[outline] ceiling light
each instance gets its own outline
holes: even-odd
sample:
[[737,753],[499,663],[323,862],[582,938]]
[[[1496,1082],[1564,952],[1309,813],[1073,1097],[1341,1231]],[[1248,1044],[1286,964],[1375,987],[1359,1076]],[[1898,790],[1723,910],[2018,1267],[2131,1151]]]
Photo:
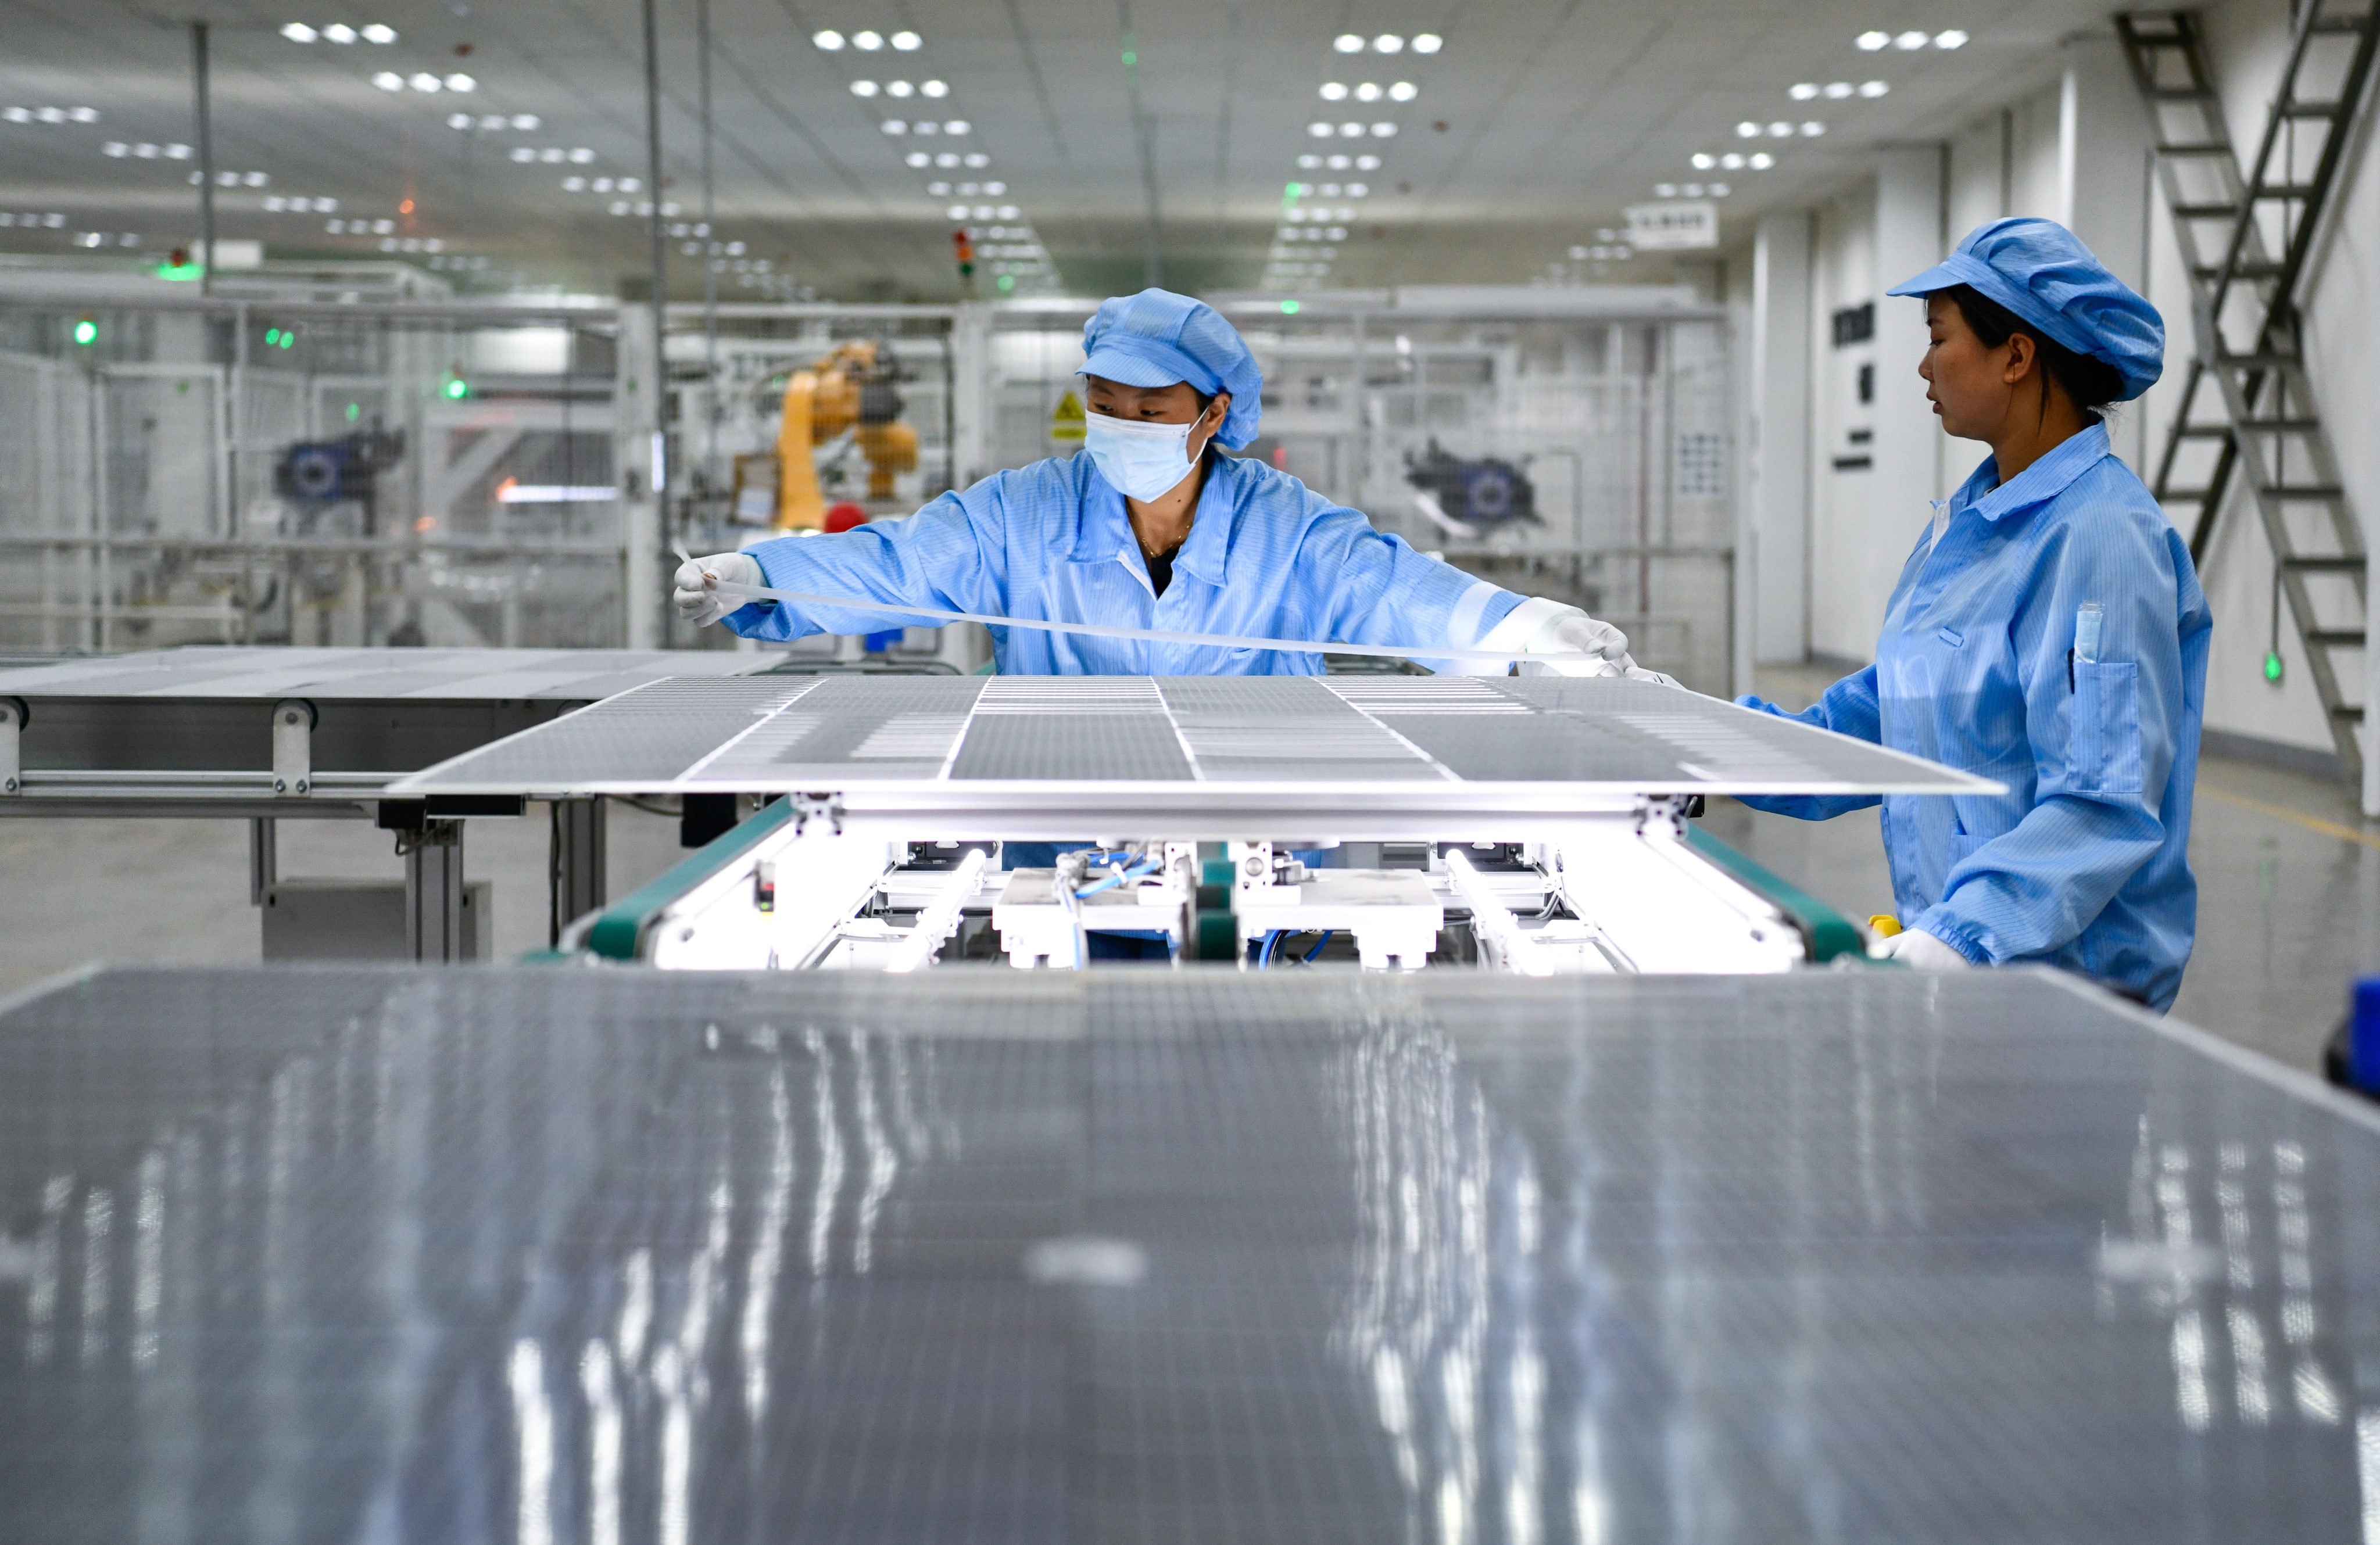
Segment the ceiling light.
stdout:
[[600,193],[607,193],[613,190],[613,179],[606,177],[597,177],[589,185],[590,190]]
[[1301,169],[1309,170],[1320,169],[1324,161],[1320,156],[1310,153],[1303,153],[1296,158],[1296,163]]
[[1368,196],[1368,186],[1362,183],[1352,183],[1347,185],[1345,190],[1348,197],[1360,199]]
[[1381,89],[1377,83],[1366,82],[1355,87],[1354,94],[1357,100],[1368,103],[1379,100],[1382,93]]
[[1890,88],[1888,83],[1882,80],[1870,80],[1861,84],[1858,90],[1858,96],[1866,99],[1876,99],[1887,95]]
[[988,166],[990,159],[987,153],[978,151],[967,153],[964,159],[964,164],[972,168],[979,168]]
[[445,85],[448,90],[459,93],[468,93],[476,90],[477,81],[471,75],[461,73],[455,73],[445,77]]
[[367,25],[360,30],[360,34],[366,42],[378,45],[393,44],[398,37],[395,30],[383,24],[374,23]]
[[871,79],[856,79],[850,83],[850,91],[853,95],[862,98],[872,98],[879,94],[880,89],[878,83]]
[[633,194],[640,190],[641,184],[638,178],[632,176],[617,178],[614,185],[617,191]]
[[1413,101],[1418,95],[1418,88],[1415,83],[1408,81],[1400,81],[1391,85],[1388,90],[1388,94],[1391,100],[1402,103]]
[[1370,133],[1377,138],[1392,138],[1397,132],[1397,126],[1390,122],[1375,122],[1370,127]]
[[1344,100],[1349,93],[1349,87],[1342,82],[1328,81],[1319,86],[1319,95],[1323,100],[1335,102]]
[[945,181],[936,181],[929,184],[927,189],[929,196],[939,198],[948,197],[952,190],[952,185]]
[[472,128],[474,122],[472,115],[458,113],[450,115],[446,121],[448,127],[458,131]]
[[1405,45],[1403,38],[1395,34],[1381,34],[1374,39],[1373,46],[1376,51],[1383,54],[1392,54],[1402,52]]
[[1901,33],[1893,39],[1894,47],[1901,51],[1914,51],[1925,48],[1930,39],[1924,31],[1912,30]]
[[268,212],[282,212],[286,207],[287,200],[278,196],[267,196],[261,202],[262,209]]
[[562,187],[566,191],[576,192],[586,190],[588,180],[584,176],[573,175],[563,178]]
[[1655,184],[1654,192],[1657,198],[1672,199],[1678,196],[1679,190],[1677,185],[1667,183]]
[[965,120],[951,120],[942,123],[942,132],[948,135],[963,137],[971,133],[971,122]]
[[1730,186],[1723,182],[1716,182],[1709,185],[1707,190],[1710,196],[1717,198],[1724,198],[1729,196],[1730,191]]
[[983,183],[983,190],[987,195],[997,197],[1003,195],[1008,191],[1004,181],[993,180]]
[[1755,153],[1747,158],[1747,163],[1752,170],[1767,170],[1775,164],[1774,158],[1766,151]]
[[1718,158],[1719,166],[1729,170],[1742,170],[1745,164],[1745,158],[1741,153],[1730,152]]
[[907,165],[915,169],[921,169],[930,165],[933,158],[929,152],[922,151],[909,153],[905,159]]
[[1568,255],[1573,260],[1582,260],[1586,258],[1588,249],[1584,246],[1574,246],[1569,248]]
[[358,42],[358,34],[354,29],[344,24],[334,23],[322,29],[322,36],[334,44],[347,45]]
[[909,126],[905,121],[895,119],[883,121],[880,126],[882,132],[892,136],[901,136],[908,133]]
[[1432,55],[1442,48],[1442,40],[1439,35],[1432,33],[1420,33],[1412,38],[1410,45],[1415,53]]
[[540,119],[535,115],[515,115],[511,120],[511,126],[514,129],[528,131],[534,130],[540,127]]
[[261,187],[269,185],[270,179],[269,175],[261,172],[252,171],[241,175],[240,182],[250,187]]
[[128,153],[129,148],[125,142],[111,141],[102,145],[103,153],[112,158],[122,158]]
[[[1014,205],[1001,205],[997,211],[997,217],[1005,220],[1013,220],[1018,218],[1021,212],[1020,209]],[[990,191],[988,187],[987,192]]]
[[915,51],[921,47],[922,40],[917,31],[905,30],[892,33],[889,41],[896,51],[908,52]]
[[1705,185],[1697,182],[1690,182],[1682,186],[1681,190],[1683,196],[1690,199],[1699,199],[1705,196]]
[[1354,164],[1357,169],[1366,171],[1378,170],[1381,164],[1380,159],[1376,155],[1366,154],[1355,157]]
[[946,217],[953,221],[965,221],[968,216],[968,206],[961,204],[952,204],[946,210]]
[[167,143],[164,148],[164,154],[167,159],[178,161],[189,159],[193,153],[191,147],[183,143]]
[[845,42],[844,35],[833,30],[821,30],[813,35],[814,45],[822,51],[832,52],[840,51],[844,45]]
[[1310,137],[1320,139],[1328,139],[1334,132],[1330,124],[1320,122],[1315,122],[1308,125],[1307,131]]
[[1869,30],[1859,35],[1855,40],[1855,44],[1861,51],[1875,52],[1886,48],[1892,41],[1890,35],[1880,30]]
[[396,91],[404,89],[405,81],[403,77],[394,72],[384,71],[375,74],[371,78],[371,83],[376,87],[385,91]]
[[47,124],[60,124],[67,120],[65,110],[53,106],[44,106],[36,110],[34,116],[42,122]]
[[874,52],[883,47],[883,38],[872,30],[863,30],[854,34],[852,38],[853,45],[863,52]]
[[1961,47],[1970,41],[1968,32],[1952,28],[1936,34],[1933,40],[1936,47],[1945,50],[1955,50]]
[[1717,164],[1717,158],[1709,152],[1696,152],[1690,158],[1692,165],[1698,170],[1708,170]]
[[1768,137],[1780,139],[1791,137],[1795,129],[1791,123],[1779,121],[1767,124],[1767,130]]
[[415,91],[425,93],[435,93],[443,89],[443,82],[436,76],[427,72],[419,72],[411,77],[408,83]]
[[628,212],[631,206],[626,201],[615,200],[608,206],[608,211],[614,216],[624,216]]
[[1852,95],[1854,89],[1852,83],[1845,81],[1828,82],[1823,89],[1823,95],[1829,100],[1840,100],[1848,98]]
[[961,182],[956,188],[960,196],[971,198],[983,191],[978,182]]
[[311,27],[301,22],[293,21],[281,28],[281,35],[294,42],[308,44],[318,41],[320,34]]
[[595,152],[589,148],[578,147],[571,149],[568,152],[568,159],[572,163],[584,164],[591,163],[595,158]]
[[12,123],[23,124],[31,122],[33,116],[30,111],[21,106],[10,106],[0,110],[0,118]]
[[1799,132],[1803,137],[1814,138],[1826,134],[1826,126],[1823,122],[1814,121],[1805,121],[1799,126]]
[[79,124],[87,124],[98,121],[99,115],[96,109],[87,106],[78,106],[67,110],[67,116],[70,121]]
[[514,163],[533,163],[536,158],[536,151],[529,147],[516,147],[509,153],[510,158]]
[[1333,47],[1340,54],[1354,54],[1362,52],[1365,46],[1365,40],[1359,36],[1352,33],[1342,33],[1334,39]]
[[1803,82],[1792,85],[1789,90],[1790,99],[1796,101],[1806,101],[1815,99],[1820,94],[1820,87],[1815,82]]
[[948,96],[949,89],[947,83],[940,79],[929,79],[920,84],[919,90],[927,98],[939,99]]
[[1739,138],[1750,139],[1758,137],[1761,131],[1758,124],[1749,121],[1742,121],[1736,126],[1735,132]]

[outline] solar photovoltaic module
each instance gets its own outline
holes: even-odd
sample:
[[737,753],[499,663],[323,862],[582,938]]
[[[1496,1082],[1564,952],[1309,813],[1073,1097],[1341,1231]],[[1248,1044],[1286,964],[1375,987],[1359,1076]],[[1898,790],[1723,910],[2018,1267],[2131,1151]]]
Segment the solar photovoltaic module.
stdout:
[[2380,1129],[2366,1108],[2043,971],[1532,980],[1463,972],[701,973],[483,968],[105,971],[0,1009],[0,1535],[53,1545],[141,1540],[878,1541],[1749,1541],[1845,1545],[2370,1539],[2380,1412]]
[[323,648],[276,646],[195,646],[78,659],[0,671],[0,694],[41,699],[279,699],[401,701],[596,700],[663,677],[741,675],[768,669],[783,657],[724,651],[491,648]]
[[1389,677],[737,679],[656,682],[417,774],[393,788],[400,795],[835,791],[856,798],[935,791],[945,800],[1000,788],[1080,788],[1092,800],[1222,787],[1390,798],[1390,791],[1458,805],[1522,788],[1594,794],[1641,792],[1964,792],[1994,790],[1990,781],[1682,690],[1622,679]]

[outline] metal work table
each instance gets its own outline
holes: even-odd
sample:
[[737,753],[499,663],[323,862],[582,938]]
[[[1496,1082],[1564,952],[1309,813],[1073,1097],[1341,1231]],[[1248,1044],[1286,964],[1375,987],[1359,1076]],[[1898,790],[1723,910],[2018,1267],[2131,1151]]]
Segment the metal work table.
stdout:
[[392,970],[113,971],[65,981],[0,1011],[0,1507],[22,1539],[672,1540],[2353,1541],[2380,1507],[2380,1123],[2307,1080],[2041,972],[1561,980],[1215,971],[882,977]]
[[[419,955],[448,959],[455,950],[463,890],[459,829],[423,805],[385,809],[387,785],[399,777],[662,677],[720,678],[768,670],[783,660],[777,653],[542,649],[419,649],[190,647],[0,670],[0,815],[235,817],[251,820],[251,899],[260,904],[277,876],[273,822],[294,818],[380,818],[407,838],[409,921],[416,923]],[[556,805],[552,818],[554,926],[603,901],[601,807],[584,800]]]

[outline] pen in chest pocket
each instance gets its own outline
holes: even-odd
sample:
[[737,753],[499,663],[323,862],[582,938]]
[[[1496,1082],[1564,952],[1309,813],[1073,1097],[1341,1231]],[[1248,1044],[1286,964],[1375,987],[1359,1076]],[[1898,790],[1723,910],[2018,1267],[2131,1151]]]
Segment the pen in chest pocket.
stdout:
[[2075,620],[2074,643],[2069,653],[2070,694],[2075,690],[2075,665],[2078,660],[2088,665],[2097,663],[2100,655],[2104,624],[2104,610],[2098,602],[2086,602],[2079,606]]

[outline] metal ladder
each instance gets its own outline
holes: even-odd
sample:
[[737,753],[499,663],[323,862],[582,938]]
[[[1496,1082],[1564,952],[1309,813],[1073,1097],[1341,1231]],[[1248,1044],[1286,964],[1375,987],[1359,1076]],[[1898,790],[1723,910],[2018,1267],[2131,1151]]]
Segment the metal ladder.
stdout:
[[2234,475],[2246,476],[2276,563],[2277,575],[2344,766],[2352,777],[2362,765],[2358,732],[2365,708],[2342,694],[2338,655],[2364,648],[2366,550],[2305,370],[2297,291],[2370,77],[2380,30],[2380,0],[2298,0],[2290,50],[2252,169],[2244,177],[2234,153],[2195,13],[2170,10],[2118,15],[2115,23],[2151,118],[2157,171],[2190,275],[2196,346],[2151,489],[2162,504],[2192,508],[2189,550],[2201,566]]

